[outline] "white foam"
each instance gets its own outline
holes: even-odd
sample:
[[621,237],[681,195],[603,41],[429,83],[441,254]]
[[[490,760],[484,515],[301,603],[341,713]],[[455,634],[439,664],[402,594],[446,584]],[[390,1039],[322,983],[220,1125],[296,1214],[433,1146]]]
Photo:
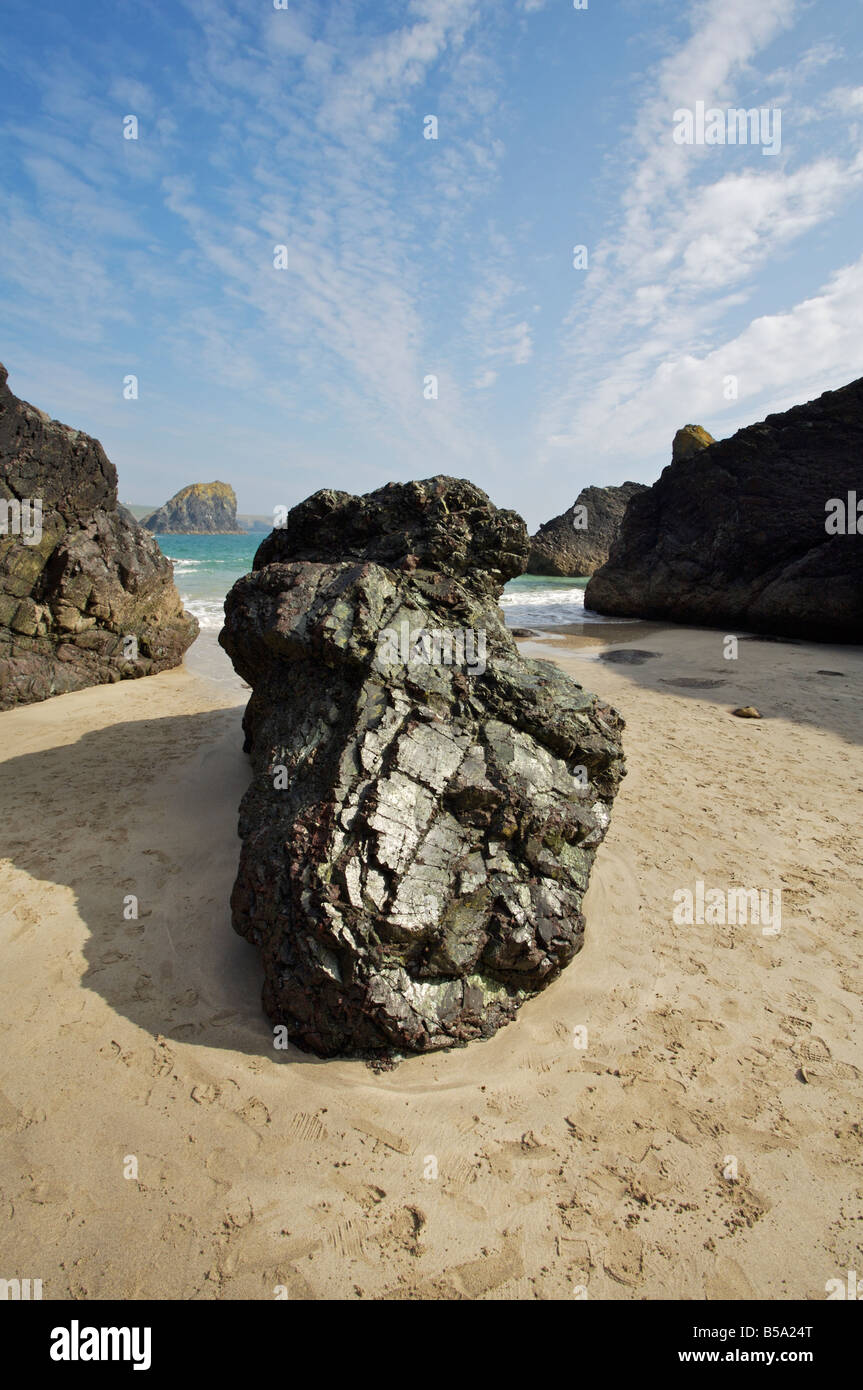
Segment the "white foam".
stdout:
[[224,605],[222,600],[209,600],[194,598],[181,594],[181,598],[185,608],[197,618],[202,630],[220,630],[224,624]]
[[534,625],[555,626],[576,623],[627,623],[632,619],[608,617],[585,607],[583,587],[566,588],[550,586],[545,588],[519,590],[502,596],[500,601],[508,626],[530,626]]

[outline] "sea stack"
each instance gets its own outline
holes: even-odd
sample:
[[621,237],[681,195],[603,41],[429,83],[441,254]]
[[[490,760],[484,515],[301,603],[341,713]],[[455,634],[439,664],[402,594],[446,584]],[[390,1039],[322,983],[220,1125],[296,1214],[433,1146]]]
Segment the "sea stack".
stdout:
[[606,562],[612,545],[618,534],[626,507],[632,497],[646,490],[646,485],[627,481],[619,486],[589,487],[582,490],[571,508],[559,516],[542,525],[530,541],[528,572],[537,575],[582,577],[591,575]]
[[151,532],[158,534],[244,534],[237,521],[237,501],[233,488],[228,484],[216,481],[208,484],[196,483],[183,488],[161,507],[143,519],[141,525]]
[[220,642],[253,690],[243,723],[255,773],[240,810],[241,857],[232,902],[234,927],[262,953],[265,1010],[299,1047],[324,1055],[422,1052],[492,1035],[528,999],[549,984],[581,948],[584,928],[581,902],[623,770],[620,716],[548,663],[522,660],[497,605],[504,582],[525,570],[529,537],[520,516],[494,507],[484,493],[467,481],[440,476],[421,482],[391,484],[365,497],[323,490],[297,506],[259,548],[252,571],[230,590]]
[[0,710],[101,683],[156,673],[179,664],[198,631],[197,621],[185,611],[173,583],[173,568],[154,540],[117,505],[117,473],[97,439],[54,420],[10,392],[7,370],[0,364]]
[[863,641],[863,536],[857,530],[857,496],[863,501],[863,379],[743,429],[727,440],[681,450],[650,490],[634,498],[627,509],[619,537],[605,566],[592,577],[584,602],[601,613],[839,642]]

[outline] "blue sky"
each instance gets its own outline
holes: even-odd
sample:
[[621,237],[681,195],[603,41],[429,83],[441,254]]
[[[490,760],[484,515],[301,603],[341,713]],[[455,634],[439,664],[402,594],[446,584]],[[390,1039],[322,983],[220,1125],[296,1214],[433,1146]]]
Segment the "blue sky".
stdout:
[[[220,478],[236,487],[241,511],[268,513],[327,485],[357,491],[438,471],[468,477],[535,525],[569,506],[582,486],[658,477],[678,426],[698,422],[718,436],[863,374],[863,3],[859,0],[592,0],[580,11],[568,0],[415,0],[411,3],[244,0],[5,0],[1,67],[0,352],[16,394],[99,438],[118,467],[123,500],[157,505],[186,483]],[[781,109],[781,152],[768,157],[758,145],[676,145],[675,110],[705,106]],[[588,246],[588,269],[572,267],[574,244]],[[138,400],[123,399],[124,377],[138,377]],[[125,116],[138,117],[138,140],[123,139]],[[438,140],[424,139],[425,116],[438,116]],[[288,269],[274,268],[274,246],[288,247]],[[424,379],[438,377],[438,399],[425,399]]]

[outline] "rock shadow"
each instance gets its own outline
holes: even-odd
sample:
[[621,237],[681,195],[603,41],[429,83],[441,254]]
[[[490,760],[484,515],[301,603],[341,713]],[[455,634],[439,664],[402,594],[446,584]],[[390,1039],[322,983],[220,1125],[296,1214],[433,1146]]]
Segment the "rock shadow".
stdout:
[[[820,644],[798,639],[743,633],[727,634],[723,629],[693,629],[669,624],[649,626],[650,651],[642,646],[647,630],[632,623],[628,632],[605,632],[605,640],[615,643],[610,649],[594,655],[588,647],[577,650],[584,659],[583,675],[573,676],[591,690],[591,662],[611,665],[622,677],[646,688],[726,706],[729,716],[734,708],[756,705],[764,721],[779,718],[829,731],[853,745],[863,744],[863,721],[860,717],[860,691],[863,680],[863,646],[847,644]],[[681,646],[678,635],[689,631],[700,639],[711,638],[715,652],[706,657],[704,640],[692,643],[691,650]],[[777,667],[785,651],[795,659],[785,672],[781,686],[776,689]],[[738,637],[737,656],[733,660],[723,657],[728,634]],[[593,636],[587,626],[582,635]],[[575,636],[575,627],[566,630]]]
[[[229,898],[238,863],[237,810],[252,771],[241,745],[240,706],[190,715],[117,723],[84,735],[73,743],[7,759],[0,788],[0,854],[37,880],[51,881],[70,889],[89,935],[83,950],[88,964],[80,983],[100,995],[111,1009],[154,1036],[284,1060],[309,1055],[274,1049],[272,1031],[261,1009],[262,970],[256,951],[231,929]],[[131,897],[137,898],[137,917],[132,916]]]

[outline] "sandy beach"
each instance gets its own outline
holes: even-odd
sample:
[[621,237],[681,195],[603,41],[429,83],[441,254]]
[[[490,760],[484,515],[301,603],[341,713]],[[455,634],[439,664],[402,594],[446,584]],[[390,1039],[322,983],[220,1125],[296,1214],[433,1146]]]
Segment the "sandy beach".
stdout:
[[[826,1282],[863,1265],[863,875],[859,840],[863,786],[863,649],[740,637],[737,661],[723,658],[723,633],[635,624],[520,643],[524,655],[550,657],[623,713],[628,769],[586,897],[587,945],[561,977],[491,1041],[407,1061],[380,1075],[359,1061],[321,1061],[292,1049],[276,1052],[261,1006],[257,953],[231,931],[228,900],[238,861],[237,807],[249,775],[239,728],[245,694],[236,681],[211,682],[192,668],[71,694],[2,714],[0,1177],[0,1276],[42,1278],[44,1299],[478,1299],[824,1299]],[[766,936],[757,925],[675,924],[674,893],[697,885],[782,890],[781,933]],[[640,663],[602,659],[628,648],[655,653]],[[764,718],[740,720],[730,710],[752,703]]]

